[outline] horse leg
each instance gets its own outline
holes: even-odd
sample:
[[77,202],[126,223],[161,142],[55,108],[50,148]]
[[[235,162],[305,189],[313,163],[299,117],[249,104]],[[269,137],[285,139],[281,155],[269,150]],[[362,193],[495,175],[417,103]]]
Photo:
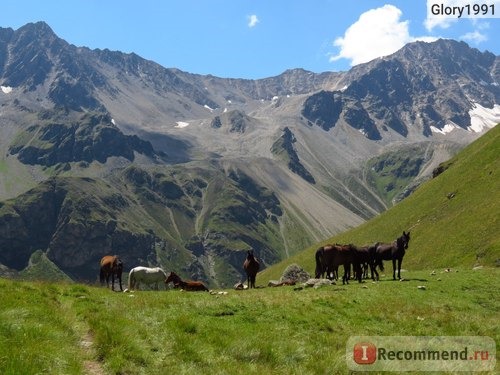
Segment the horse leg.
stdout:
[[[371,274],[371,278],[374,282],[375,281],[376,265],[374,266],[373,262],[370,262],[369,265]],[[377,275],[378,277],[378,272]]]
[[393,269],[393,280],[396,280],[396,259],[392,259]]
[[357,263],[354,263],[353,266],[356,271],[355,272],[356,276],[357,275],[358,282],[360,283],[362,282],[363,274],[362,274],[363,272],[361,268],[361,264]]
[[112,278],[112,284],[111,288],[113,292],[114,290],[115,278],[115,274],[113,271],[111,276]]
[[398,258],[398,279],[401,279],[400,273],[401,269],[402,259],[401,257],[399,260]]
[[324,267],[317,260],[316,263],[315,274],[315,278],[322,278],[324,273]]

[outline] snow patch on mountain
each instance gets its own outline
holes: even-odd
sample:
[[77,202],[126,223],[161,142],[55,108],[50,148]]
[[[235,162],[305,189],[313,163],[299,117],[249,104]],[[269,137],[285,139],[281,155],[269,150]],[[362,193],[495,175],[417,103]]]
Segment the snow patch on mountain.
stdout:
[[176,124],[175,128],[184,128],[188,126],[189,124],[188,122],[178,121],[177,122],[177,126]]
[[500,105],[496,104],[491,108],[487,108],[482,106],[478,103],[473,103],[473,108],[469,112],[471,119],[471,124],[468,128],[469,131],[474,132],[481,132],[486,129],[493,128],[496,124],[500,123]]
[[433,126],[430,126],[431,131],[434,133],[446,134],[456,129],[459,129],[460,127],[453,123],[449,123],[451,124],[447,124],[441,129],[438,128]]
[[1,91],[5,94],[8,94],[12,92],[13,88],[8,86],[0,86]]

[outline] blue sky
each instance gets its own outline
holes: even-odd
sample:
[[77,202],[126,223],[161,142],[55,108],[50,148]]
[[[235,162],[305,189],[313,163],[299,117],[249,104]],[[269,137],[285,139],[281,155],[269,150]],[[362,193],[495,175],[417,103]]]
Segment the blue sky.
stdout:
[[[16,29],[29,22],[46,21],[57,35],[74,45],[136,53],[142,57],[152,60],[168,68],[174,67],[191,73],[210,74],[221,77],[258,79],[278,75],[287,69],[302,68],[315,72],[348,70],[351,66],[395,51],[407,43],[416,40],[430,41],[439,37],[463,40],[473,47],[500,55],[500,18],[464,19],[427,19],[427,0],[341,0],[103,0],[2,0],[0,7],[0,27]],[[500,0],[484,0],[495,4],[497,17],[500,13]],[[440,0],[459,3],[465,0]]]

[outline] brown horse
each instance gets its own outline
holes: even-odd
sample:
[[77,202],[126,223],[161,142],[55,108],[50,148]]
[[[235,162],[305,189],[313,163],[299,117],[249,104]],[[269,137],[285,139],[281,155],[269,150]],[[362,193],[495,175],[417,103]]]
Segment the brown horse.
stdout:
[[376,248],[373,244],[372,246],[367,245],[359,247],[352,244],[349,245],[354,253],[355,262],[360,265],[358,270],[360,273],[359,275],[355,275],[358,280],[361,278],[367,278],[367,273],[369,267],[370,269],[371,273],[371,277],[374,281],[376,274],[378,279],[378,274],[376,270],[375,257],[375,252]]
[[256,276],[259,270],[260,266],[260,264],[254,256],[253,252],[254,251],[250,250],[247,253],[247,257],[243,263],[243,267],[246,273],[247,277],[247,284],[248,288],[255,288],[255,286]]
[[[393,279],[396,280],[396,260],[398,264],[398,279],[402,279],[400,275],[402,261],[405,254],[405,249],[407,249],[409,244],[410,238],[410,232],[406,233],[403,230],[403,234],[391,243],[375,243],[375,264],[380,266],[381,270],[384,271],[383,264],[383,260],[392,260],[393,266]],[[378,280],[378,273],[377,278]]]
[[359,282],[361,282],[360,275],[361,275],[360,268],[360,264],[351,245],[341,245],[337,244],[333,245],[329,244],[319,248],[316,252],[315,256],[316,262],[316,267],[315,274],[316,278],[324,277],[323,276],[326,271],[328,275],[338,269],[339,264],[344,266],[344,274],[342,278],[343,284],[348,284],[350,277],[350,268],[352,263]]
[[115,255],[114,256],[108,255],[102,258],[100,262],[100,281],[102,285],[106,280],[106,284],[109,288],[109,281],[110,275],[112,280],[112,285],[111,287],[114,292],[115,274],[117,277],[119,282],[120,290],[123,291],[122,285],[122,281],[123,263],[119,257]]
[[165,284],[172,282],[174,283],[174,288],[179,288],[183,289],[187,291],[208,291],[208,289],[202,282],[196,281],[183,281],[175,272],[171,272],[165,280]]
[[335,250],[334,245],[328,244],[321,247],[316,251],[315,257],[316,261],[315,278],[321,278],[325,277],[326,272],[326,278],[331,279],[329,278],[337,279],[338,275],[338,266],[334,267],[332,261],[333,257],[333,253]]

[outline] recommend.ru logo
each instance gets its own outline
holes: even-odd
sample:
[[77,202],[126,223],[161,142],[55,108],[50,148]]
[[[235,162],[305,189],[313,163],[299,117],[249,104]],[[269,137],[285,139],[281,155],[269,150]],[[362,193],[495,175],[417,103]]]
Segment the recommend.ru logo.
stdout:
[[346,347],[346,359],[349,370],[357,371],[484,371],[494,371],[496,363],[496,344],[492,338],[483,336],[354,336],[349,338]]

